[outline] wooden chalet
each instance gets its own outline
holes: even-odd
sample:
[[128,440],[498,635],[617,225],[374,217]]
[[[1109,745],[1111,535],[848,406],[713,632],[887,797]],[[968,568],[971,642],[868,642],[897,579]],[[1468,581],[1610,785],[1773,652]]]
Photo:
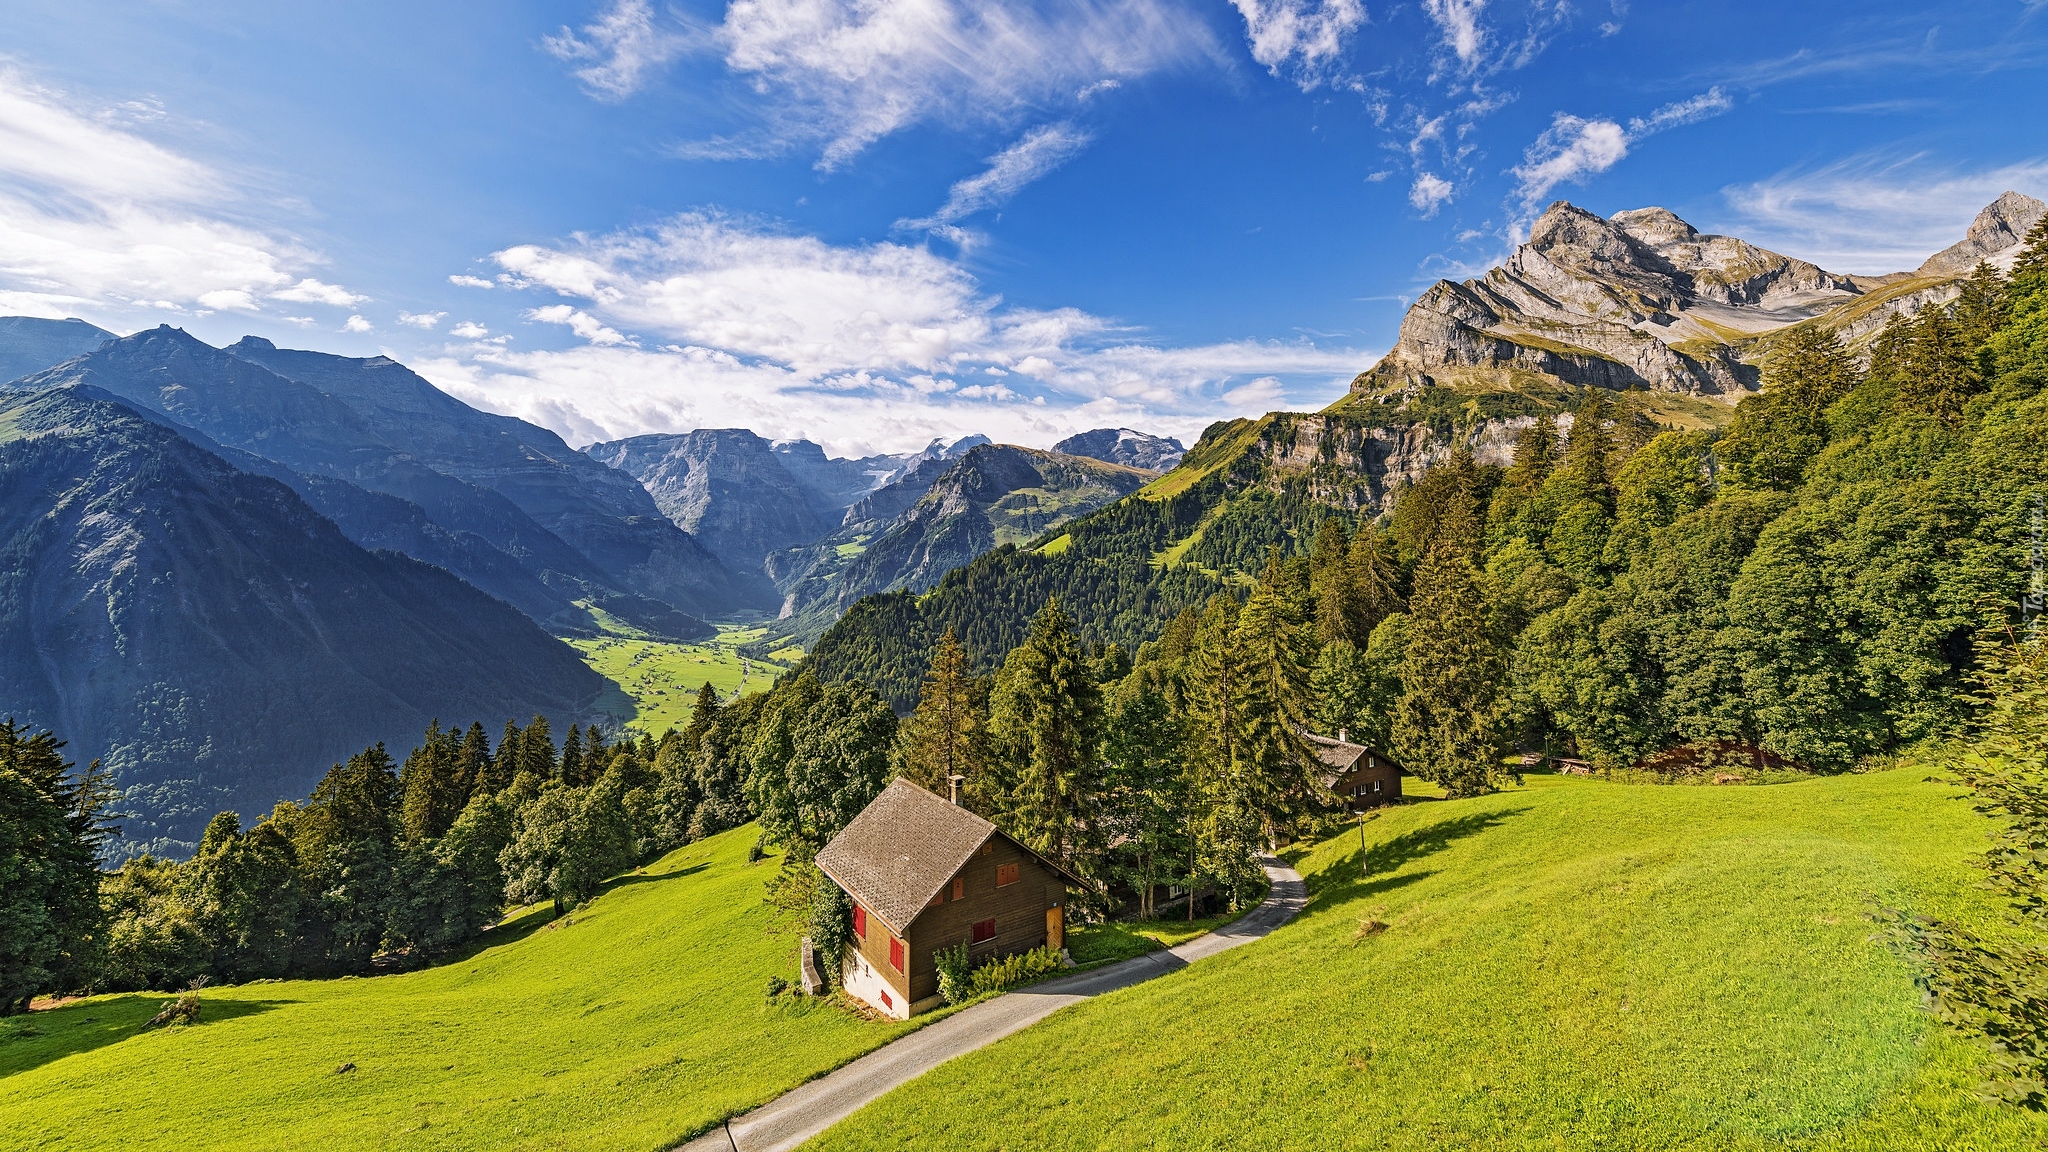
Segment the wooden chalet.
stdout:
[[1402,769],[1377,749],[1347,741],[1341,731],[1337,739],[1310,734],[1304,734],[1322,767],[1319,782],[1325,791],[1334,795],[1347,811],[1355,812],[1400,801]]
[[940,1004],[935,953],[967,942],[972,965],[1046,945],[1063,948],[1068,887],[1081,882],[973,813],[899,777],[818,854],[815,864],[854,901],[854,943],[844,960],[841,983],[848,993],[886,1014],[902,1019]]

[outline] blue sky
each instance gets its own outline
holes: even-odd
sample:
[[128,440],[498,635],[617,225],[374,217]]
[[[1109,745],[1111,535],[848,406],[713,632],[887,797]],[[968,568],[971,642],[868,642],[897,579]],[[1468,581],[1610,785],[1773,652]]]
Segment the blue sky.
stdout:
[[2039,112],[2048,52],[2048,4],[2003,0],[1953,5],[1327,0],[748,0],[294,4],[12,0],[0,16],[0,312],[80,316],[122,333],[168,321],[219,344],[252,332],[288,345],[401,358],[470,402],[544,422],[578,443],[641,432],[739,425],[853,452],[978,432],[1038,446],[1085,427],[1122,424],[1190,438],[1214,418],[1326,404],[1392,342],[1405,304],[1437,277],[1474,275],[1503,256],[1541,205],[1560,196],[1602,213],[1651,204],[1840,272],[1906,269],[1959,235],[1977,209],[2008,187],[2048,196],[2048,146]]

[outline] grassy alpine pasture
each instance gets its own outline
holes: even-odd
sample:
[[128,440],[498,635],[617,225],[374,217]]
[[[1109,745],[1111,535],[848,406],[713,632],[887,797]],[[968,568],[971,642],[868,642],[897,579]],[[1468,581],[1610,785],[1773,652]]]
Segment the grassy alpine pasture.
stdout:
[[0,1145],[8,1149],[234,1150],[239,1149],[659,1149],[905,1032],[906,1025],[868,1022],[824,1002],[764,1002],[769,975],[793,976],[797,928],[763,902],[763,885],[779,858],[745,864],[758,830],[750,825],[676,851],[559,922],[507,928],[509,939],[459,962],[408,974],[357,979],[263,983],[203,991],[201,1023],[168,1031],[138,1031],[168,998],[162,994],[102,996],[0,1024]]
[[1873,917],[1897,908],[1987,928],[2000,911],[1967,858],[1987,845],[1987,827],[1958,789],[1915,767],[1884,772],[1763,787],[1665,787],[1534,777],[1530,788],[1473,800],[1412,803],[1366,824],[1370,876],[1361,879],[1358,830],[1306,850],[1299,862],[1315,897],[1302,917],[1260,943],[1076,1007],[895,1091],[813,1142],[816,1149],[1685,1149],[2015,1149],[2048,1147],[2048,1118],[1978,1101],[1982,1052],[1945,1029],[1922,1006],[1913,959]]
[[670,727],[680,728],[688,722],[697,692],[707,680],[722,694],[765,691],[790,667],[782,661],[789,652],[776,652],[771,660],[741,655],[738,648],[759,639],[767,630],[761,626],[722,624],[717,638],[704,643],[676,643],[623,635],[569,639],[592,669],[621,687],[626,698],[600,704],[630,728],[658,735]]

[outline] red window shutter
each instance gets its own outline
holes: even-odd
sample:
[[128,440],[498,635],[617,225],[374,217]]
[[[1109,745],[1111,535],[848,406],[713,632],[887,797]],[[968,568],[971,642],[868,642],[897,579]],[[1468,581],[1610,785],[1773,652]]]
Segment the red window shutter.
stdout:
[[885,1007],[893,1008],[893,1001],[887,991],[882,991],[880,994],[882,1002]]
[[964,898],[964,877],[955,877],[952,882],[951,887],[951,899],[957,900]]
[[857,939],[864,939],[866,930],[866,916],[864,907],[856,904],[853,911],[853,918],[854,934]]
[[900,972],[904,970],[905,945],[903,941],[892,937],[890,941],[889,950],[890,962],[893,968]]
[[1015,863],[999,864],[997,871],[997,886],[1000,888],[1017,882],[1019,878],[1019,865]]
[[996,935],[996,921],[992,918],[975,923],[972,927],[972,943],[978,944],[994,939]]

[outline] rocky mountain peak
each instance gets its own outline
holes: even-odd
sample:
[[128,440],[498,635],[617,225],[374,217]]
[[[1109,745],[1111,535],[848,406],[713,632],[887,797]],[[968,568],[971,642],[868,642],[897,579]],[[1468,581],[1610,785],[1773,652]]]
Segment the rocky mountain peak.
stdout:
[[1921,276],[1967,276],[1979,262],[1987,260],[2008,268],[2027,232],[2048,212],[2048,203],[2008,189],[1978,213],[1962,240],[1929,258],[1916,272]]

